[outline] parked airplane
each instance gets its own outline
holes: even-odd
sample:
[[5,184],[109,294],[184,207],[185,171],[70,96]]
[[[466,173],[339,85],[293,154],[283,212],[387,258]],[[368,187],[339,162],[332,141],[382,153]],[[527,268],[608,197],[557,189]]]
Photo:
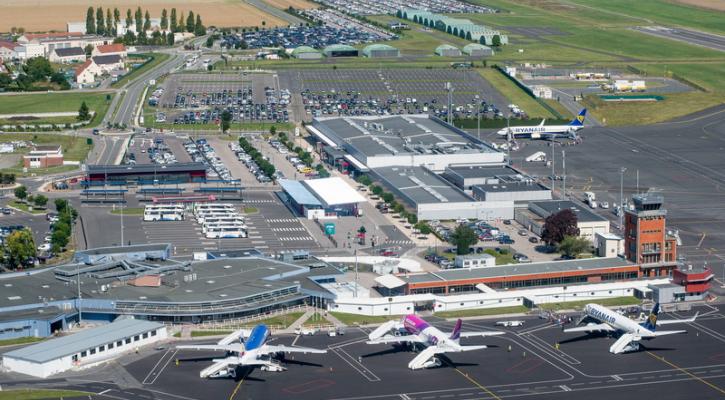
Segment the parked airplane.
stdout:
[[639,323],[610,309],[597,304],[586,304],[585,309],[585,314],[578,324],[586,323],[586,325],[573,328],[564,329],[565,333],[576,332],[609,332],[621,335],[610,348],[610,353],[617,354],[639,350],[639,342],[643,339],[648,340],[659,336],[688,333],[684,330],[656,331],[657,326],[678,323],[687,323],[694,322],[699,313],[689,319],[657,321],[660,303],[656,303],[645,322]]
[[545,126],[545,118],[538,126],[519,126],[503,128],[496,133],[501,136],[507,136],[510,134],[512,139],[528,138],[529,139],[537,139],[570,138],[575,138],[577,132],[584,127],[584,122],[587,108],[581,110],[574,120],[567,125],[555,125]]
[[450,336],[432,326],[417,316],[412,314],[406,316],[400,321],[388,321],[369,334],[368,344],[380,344],[405,343],[413,345],[421,344],[427,347],[408,364],[409,368],[414,370],[441,366],[441,361],[434,355],[450,352],[459,352],[486,349],[486,345],[463,346],[459,344],[460,337],[492,336],[505,334],[505,332],[492,331],[486,332],[461,332],[462,322],[459,318]]
[[221,340],[215,345],[184,345],[175,347],[179,349],[210,350],[223,351],[227,352],[227,358],[213,360],[214,364],[200,372],[200,378],[235,377],[236,366],[260,366],[262,370],[278,372],[285,370],[280,363],[274,361],[272,356],[277,353],[315,353],[319,354],[326,353],[326,350],[321,350],[303,347],[293,347],[282,345],[270,345],[266,343],[270,336],[270,332],[267,326],[263,324],[259,324],[250,331],[240,330],[234,332]]

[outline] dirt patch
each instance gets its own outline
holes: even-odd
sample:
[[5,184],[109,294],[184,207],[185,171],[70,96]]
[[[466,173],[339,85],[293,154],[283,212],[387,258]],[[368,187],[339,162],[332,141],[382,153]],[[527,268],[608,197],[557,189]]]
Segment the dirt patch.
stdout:
[[319,5],[305,0],[263,0],[267,3],[276,8],[285,10],[289,8],[290,6],[296,9],[315,9],[319,7]]
[[[247,4],[242,1],[232,2],[225,0],[148,0],[143,2],[130,0],[96,0],[92,2],[94,7],[118,7],[121,12],[121,19],[123,24],[128,7],[134,11],[139,4],[145,12],[147,8],[153,18],[160,18],[162,9],[176,7],[179,17],[182,11],[185,17],[189,11],[200,14],[205,25],[210,26],[228,27],[245,26],[261,26],[263,20],[267,26],[278,26],[287,25],[284,21],[265,13],[251,5]],[[0,6],[0,32],[10,31],[11,27],[23,27],[28,32],[49,31],[47,30],[67,31],[66,22],[84,22],[89,2],[81,0],[3,0]]]
[[520,0],[519,3],[538,8],[550,11],[558,11],[569,12],[577,9],[578,7],[573,4],[566,4],[553,0]]
[[22,154],[2,154],[0,157],[0,169],[12,168],[17,166],[22,158]]
[[707,9],[721,11],[725,11],[725,1],[721,0],[672,0],[673,3],[697,7]]

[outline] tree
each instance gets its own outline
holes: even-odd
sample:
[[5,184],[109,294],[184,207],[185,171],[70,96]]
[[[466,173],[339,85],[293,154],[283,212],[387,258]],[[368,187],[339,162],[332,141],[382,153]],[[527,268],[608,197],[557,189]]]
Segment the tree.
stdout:
[[34,199],[34,203],[36,206],[41,208],[46,206],[48,201],[48,198],[45,196],[41,194],[37,194]]
[[212,48],[213,46],[214,41],[214,37],[213,36],[209,36],[206,41],[205,44],[206,47],[208,48]]
[[114,34],[116,31],[116,29],[118,25],[120,22],[120,18],[121,16],[120,11],[118,8],[114,8],[113,14],[114,24]]
[[171,10],[170,19],[170,23],[169,27],[171,32],[177,32],[178,27],[177,24],[177,15],[176,8],[172,8]]
[[221,128],[223,133],[225,133],[229,130],[231,125],[232,115],[228,110],[225,110],[221,115]]
[[378,185],[376,185],[372,187],[372,193],[377,196],[381,196],[383,193],[383,188]]
[[408,223],[413,225],[417,223],[418,221],[417,215],[414,213],[409,213],[407,219]]
[[186,25],[185,27],[187,32],[193,33],[195,28],[195,19],[193,11],[189,11],[189,13],[186,20]]
[[50,82],[59,85],[62,90],[66,90],[70,89],[70,85],[67,80],[65,75],[62,72],[58,71],[59,72],[54,72],[50,77]]
[[450,242],[456,246],[456,253],[459,255],[464,255],[469,253],[469,248],[474,245],[478,242],[478,238],[475,231],[466,225],[461,223],[454,231],[450,237]]
[[272,125],[269,130],[270,134],[275,135],[277,133],[276,128],[274,125]]
[[160,28],[163,30],[167,30],[168,26],[168,14],[166,9],[164,8],[162,11],[160,23]]
[[131,29],[130,28],[133,23],[132,11],[129,9],[127,9],[126,17],[125,22],[125,26],[127,29]]
[[565,236],[579,236],[579,230],[577,226],[577,216],[571,209],[565,209],[557,213],[551,215],[546,218],[541,238],[545,242],[550,245],[555,245],[561,242]]
[[144,31],[147,31],[151,29],[150,13],[147,9],[144,16],[144,23],[143,27]]
[[86,21],[86,33],[88,34],[92,34],[96,33],[95,20],[94,15],[94,11],[93,7],[88,7]]
[[383,193],[381,197],[382,197],[383,201],[390,204],[394,199],[394,196],[390,193],[386,192],[384,193]]
[[5,74],[0,74],[0,88],[4,88],[8,86],[12,83],[12,79],[9,74],[3,73]]
[[501,39],[500,35],[494,35],[492,38],[492,44],[494,47],[498,47],[501,46]]
[[139,6],[136,11],[134,17],[136,28],[136,33],[139,34],[142,32],[143,22],[142,18],[143,18],[141,7]]
[[65,248],[69,242],[70,236],[70,232],[66,231],[65,228],[55,228],[51,236],[51,243],[53,252],[58,252]]
[[106,10],[106,20],[105,24],[106,30],[106,35],[109,36],[115,36],[116,32],[114,28],[114,24],[112,15],[111,10],[112,9],[108,8]]
[[45,58],[41,56],[31,58],[26,61],[25,71],[29,78],[34,82],[45,81],[47,77],[53,73],[53,69],[49,61]]
[[185,26],[183,10],[180,14],[179,21],[178,19],[177,31],[180,32],[184,32],[185,30]]
[[66,211],[66,207],[68,207],[68,200],[59,198],[54,200],[54,204],[56,209],[58,213],[62,213]]
[[169,46],[173,46],[175,42],[174,35],[174,33],[172,32],[168,32],[166,35],[166,44]]
[[35,245],[31,231],[27,229],[23,229],[14,232],[7,236],[6,241],[6,249],[8,257],[8,264],[13,267],[19,267],[24,262],[30,258],[35,256]]
[[94,49],[94,46],[91,44],[87,44],[84,49],[86,56],[89,57],[91,56]]
[[426,235],[430,234],[432,231],[430,226],[425,222],[422,222],[422,221],[415,224],[415,227],[419,230],[421,234]]
[[367,175],[361,175],[358,179],[358,181],[361,185],[368,186],[372,183],[372,179]]
[[197,14],[196,17],[194,28],[194,34],[197,36],[202,36],[206,34],[206,29],[203,24],[201,18],[199,14]]
[[98,7],[96,10],[96,33],[100,35],[102,35],[106,33],[104,21],[104,13],[102,7]]
[[566,235],[562,240],[557,247],[557,249],[562,255],[567,257],[574,258],[578,255],[587,251],[592,247],[588,239],[578,236],[570,236]]
[[80,121],[86,121],[90,120],[91,116],[90,115],[89,109],[85,101],[83,101],[79,109],[77,119]]
[[28,194],[27,189],[25,186],[20,186],[16,188],[15,187],[14,193],[15,197],[21,201],[27,198]]

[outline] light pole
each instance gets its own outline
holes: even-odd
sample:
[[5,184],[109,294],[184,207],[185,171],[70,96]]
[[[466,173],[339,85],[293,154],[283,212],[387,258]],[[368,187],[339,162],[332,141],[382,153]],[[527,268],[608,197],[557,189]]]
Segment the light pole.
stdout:
[[623,234],[624,232],[623,221],[624,210],[623,189],[623,176],[627,169],[625,167],[621,167],[620,170],[620,204],[619,221],[620,229],[622,229]]
[[565,199],[566,197],[566,174],[565,155],[565,150],[562,150],[562,163],[563,175],[562,194]]
[[123,205],[124,207],[123,201],[120,206],[121,208],[121,213],[120,211],[121,219],[121,230],[120,228],[121,234],[121,247],[124,247],[124,228],[123,209]]

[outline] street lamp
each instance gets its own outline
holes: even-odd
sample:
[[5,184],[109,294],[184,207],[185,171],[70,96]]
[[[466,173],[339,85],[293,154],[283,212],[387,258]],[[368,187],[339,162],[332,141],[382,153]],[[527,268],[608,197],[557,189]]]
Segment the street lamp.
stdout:
[[620,170],[620,204],[619,221],[620,229],[622,229],[623,234],[624,232],[623,221],[624,210],[623,189],[623,176],[627,169],[625,167],[621,167]]

